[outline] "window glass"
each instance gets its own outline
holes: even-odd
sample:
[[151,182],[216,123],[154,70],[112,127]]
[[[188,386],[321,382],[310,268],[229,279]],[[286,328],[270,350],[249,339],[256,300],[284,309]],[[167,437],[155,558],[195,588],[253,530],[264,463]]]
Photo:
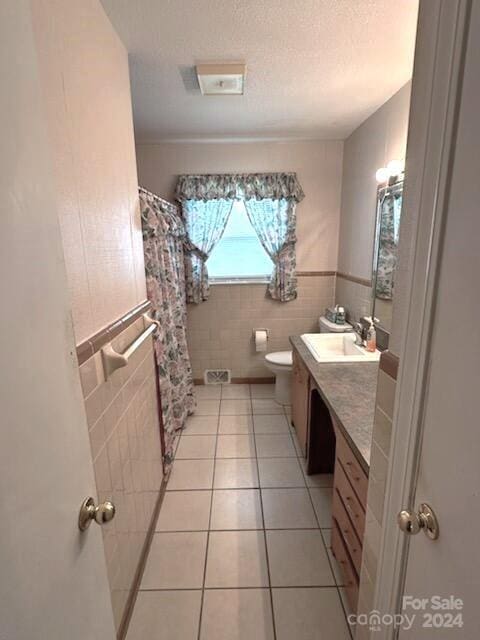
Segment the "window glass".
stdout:
[[273,264],[260,242],[248,218],[244,205],[242,201],[235,201],[226,227],[222,237],[213,250],[207,261],[207,265],[210,278],[269,278],[272,272]]

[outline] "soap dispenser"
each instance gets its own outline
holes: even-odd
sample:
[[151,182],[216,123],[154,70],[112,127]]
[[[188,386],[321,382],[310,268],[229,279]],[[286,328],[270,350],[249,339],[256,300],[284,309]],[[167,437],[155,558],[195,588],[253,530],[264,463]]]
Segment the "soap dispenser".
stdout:
[[372,353],[376,351],[376,332],[374,323],[372,318],[368,316],[367,320],[371,323],[367,331],[366,338],[366,351]]

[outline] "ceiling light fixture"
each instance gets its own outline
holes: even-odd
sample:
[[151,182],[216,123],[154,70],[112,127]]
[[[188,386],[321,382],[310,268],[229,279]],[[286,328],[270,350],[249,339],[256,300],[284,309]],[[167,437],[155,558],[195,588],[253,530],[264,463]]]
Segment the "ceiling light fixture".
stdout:
[[236,63],[234,64],[202,64],[196,65],[196,71],[200,89],[203,95],[243,95],[244,89],[246,69],[246,65],[242,63]]
[[387,167],[383,167],[378,169],[375,174],[376,180],[379,184],[384,183],[397,176],[401,175],[404,171],[405,164],[403,160],[391,160],[387,165]]

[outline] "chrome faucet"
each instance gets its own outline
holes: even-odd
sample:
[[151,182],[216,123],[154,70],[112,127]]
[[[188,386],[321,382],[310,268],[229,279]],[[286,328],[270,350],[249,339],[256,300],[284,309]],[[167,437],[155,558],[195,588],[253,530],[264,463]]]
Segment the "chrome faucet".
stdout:
[[359,322],[354,322],[353,325],[353,331],[355,335],[355,345],[360,346],[364,346],[364,329],[361,323]]

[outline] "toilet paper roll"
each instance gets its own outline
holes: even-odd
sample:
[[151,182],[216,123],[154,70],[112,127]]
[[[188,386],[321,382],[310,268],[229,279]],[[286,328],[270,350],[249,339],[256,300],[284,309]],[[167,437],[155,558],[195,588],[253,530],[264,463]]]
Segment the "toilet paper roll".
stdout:
[[266,330],[255,330],[254,335],[255,333],[255,346],[256,352],[265,352],[267,349],[267,344],[268,336]]

